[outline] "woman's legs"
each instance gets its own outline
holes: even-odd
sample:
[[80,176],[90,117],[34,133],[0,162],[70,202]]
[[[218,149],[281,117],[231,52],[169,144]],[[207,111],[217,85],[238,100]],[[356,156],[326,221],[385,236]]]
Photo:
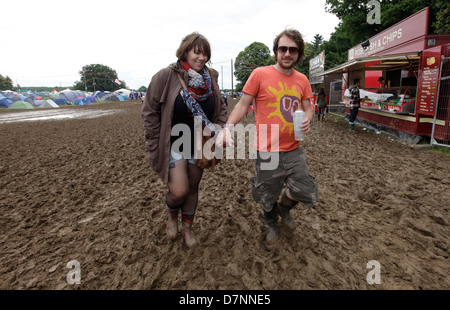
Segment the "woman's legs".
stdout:
[[[169,179],[168,186],[169,190],[166,196],[166,202],[169,209],[169,213],[181,209],[183,226],[183,233],[185,241],[188,246],[192,246],[195,242],[195,239],[191,231],[191,228],[198,201],[198,191],[199,185],[204,170],[194,165],[187,162],[187,160],[180,160],[175,162],[175,167],[169,168]],[[169,220],[168,224],[173,226],[173,222],[169,216]],[[173,234],[168,236],[172,238]]]

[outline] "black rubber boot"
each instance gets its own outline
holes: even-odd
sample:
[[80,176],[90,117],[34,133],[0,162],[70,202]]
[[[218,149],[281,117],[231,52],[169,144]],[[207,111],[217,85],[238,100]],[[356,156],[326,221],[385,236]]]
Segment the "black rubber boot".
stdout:
[[278,238],[279,234],[278,223],[278,214],[277,205],[275,204],[270,212],[268,212],[264,211],[264,217],[267,224],[268,230],[267,234],[266,239],[267,242],[271,243],[275,242]]
[[291,230],[295,229],[296,225],[293,219],[290,214],[290,210],[299,202],[295,201],[288,198],[286,193],[286,189],[284,189],[281,195],[280,202],[279,201],[278,211],[280,215],[281,219],[281,221],[284,225],[286,227]]

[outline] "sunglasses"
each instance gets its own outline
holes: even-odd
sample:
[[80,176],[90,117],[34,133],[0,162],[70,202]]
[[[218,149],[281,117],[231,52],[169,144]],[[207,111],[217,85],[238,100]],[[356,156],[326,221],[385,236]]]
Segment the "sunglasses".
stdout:
[[299,48],[295,47],[279,46],[278,49],[278,51],[282,53],[286,53],[289,49],[289,53],[292,54],[296,54],[298,53],[298,49]]

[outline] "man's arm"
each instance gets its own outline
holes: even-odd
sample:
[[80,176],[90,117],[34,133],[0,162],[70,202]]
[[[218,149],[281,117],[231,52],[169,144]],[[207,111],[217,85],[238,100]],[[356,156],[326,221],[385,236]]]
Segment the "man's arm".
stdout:
[[239,101],[233,109],[228,118],[224,129],[221,130],[218,135],[216,141],[216,145],[219,147],[223,147],[224,144],[231,146],[234,142],[231,135],[232,131],[232,127],[241,121],[241,120],[247,112],[254,98],[253,96],[245,93],[242,96]]

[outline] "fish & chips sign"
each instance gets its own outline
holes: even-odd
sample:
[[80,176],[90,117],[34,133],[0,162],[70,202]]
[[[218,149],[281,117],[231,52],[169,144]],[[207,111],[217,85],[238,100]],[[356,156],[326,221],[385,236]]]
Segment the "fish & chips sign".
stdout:
[[369,39],[369,45],[364,48],[360,45],[358,45],[348,50],[348,61],[355,59],[376,55],[388,55],[391,48],[396,47],[426,35],[428,30],[427,24],[428,12],[428,7],[414,14],[382,32]]

